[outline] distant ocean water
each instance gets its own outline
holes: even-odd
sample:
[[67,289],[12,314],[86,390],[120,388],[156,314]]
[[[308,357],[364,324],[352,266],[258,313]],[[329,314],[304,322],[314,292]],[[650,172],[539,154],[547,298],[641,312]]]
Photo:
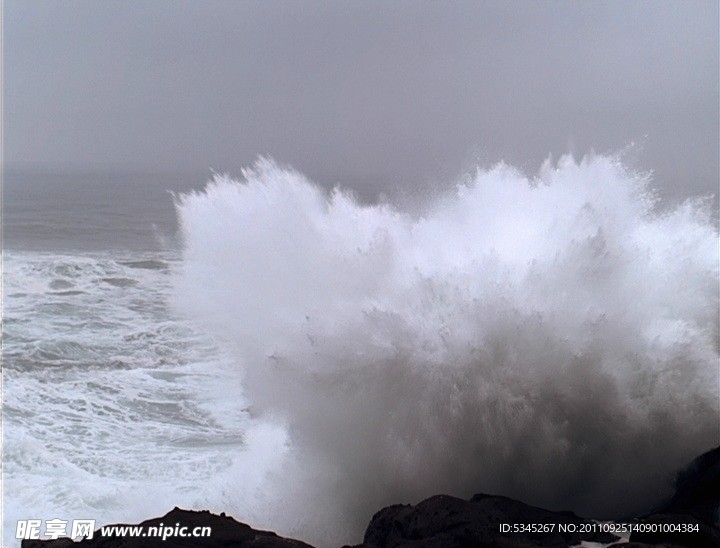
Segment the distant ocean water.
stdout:
[[228,512],[239,520],[326,545],[361,541],[362,527],[381,506],[443,492],[463,496],[485,491],[601,517],[644,509],[667,494],[673,471],[718,442],[717,232],[705,203],[695,199],[658,216],[644,176],[627,171],[615,158],[595,157],[576,162],[566,157],[529,178],[505,164],[467,174],[455,188],[410,213],[391,205],[362,206],[340,189],[328,194],[291,169],[263,159],[236,180],[219,176],[202,191],[203,179],[112,174],[76,175],[6,174],[4,196],[3,307],[4,459],[4,542],[12,545],[17,519],[97,519],[99,524],[142,520],[177,506]]

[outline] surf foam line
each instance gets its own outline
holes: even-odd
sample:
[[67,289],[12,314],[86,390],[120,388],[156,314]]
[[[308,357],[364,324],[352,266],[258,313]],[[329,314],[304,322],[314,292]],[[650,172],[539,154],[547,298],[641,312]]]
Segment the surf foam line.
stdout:
[[[370,516],[386,504],[418,501],[437,492],[465,496],[480,492],[507,495],[534,504],[600,518],[623,516],[649,508],[669,492],[673,472],[699,453],[718,443],[718,237],[706,202],[693,199],[666,213],[656,214],[647,176],[627,171],[616,157],[592,156],[577,162],[568,157],[545,163],[533,179],[502,163],[489,170],[479,169],[413,216],[389,204],[363,206],[339,187],[328,193],[295,171],[262,158],[237,181],[217,174],[204,190],[175,198],[184,244],[182,268],[176,273],[176,305],[233,350],[254,420],[285,430],[287,437],[263,449],[283,457],[258,489],[234,499],[236,517],[320,544],[359,542]],[[240,485],[253,470],[235,470],[233,481]]]

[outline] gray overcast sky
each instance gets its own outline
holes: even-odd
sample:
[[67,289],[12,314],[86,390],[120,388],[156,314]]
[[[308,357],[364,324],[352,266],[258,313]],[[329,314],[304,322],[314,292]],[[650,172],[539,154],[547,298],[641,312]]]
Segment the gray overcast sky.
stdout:
[[637,166],[655,171],[658,186],[669,196],[716,192],[718,181],[718,1],[561,1],[385,2],[117,0],[67,1],[4,0],[4,151],[6,163],[68,167],[125,165],[151,170],[237,171],[265,153],[328,185],[337,182],[377,190],[390,183],[415,184],[454,176],[476,159],[486,164],[502,159],[533,172],[549,153],[618,150],[633,140],[642,142]]

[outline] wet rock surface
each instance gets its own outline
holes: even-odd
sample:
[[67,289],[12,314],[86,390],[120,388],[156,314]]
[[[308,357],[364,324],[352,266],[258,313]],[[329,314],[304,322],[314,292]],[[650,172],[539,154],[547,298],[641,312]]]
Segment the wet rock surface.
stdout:
[[[620,539],[615,535],[593,531],[583,532],[591,522],[570,512],[555,512],[527,505],[506,497],[478,494],[468,501],[444,495],[432,497],[414,506],[397,505],[386,508],[375,514],[366,532],[364,540],[365,546],[375,546],[379,548],[408,548],[413,547],[434,548],[446,547],[451,548],[497,546],[541,546],[564,547],[586,541],[609,543]],[[521,524],[528,527],[513,530],[513,524]]]
[[[657,508],[652,514],[643,517],[638,521],[649,526],[656,525],[658,530],[640,530],[631,534],[629,541],[657,546],[661,545],[708,548],[720,546],[720,446],[697,457],[687,467],[677,474],[675,484],[675,493],[671,499]],[[691,532],[681,531],[682,527],[689,524],[695,529]]]
[[705,523],[718,525],[720,518],[720,446],[701,455],[695,459],[683,470],[677,474],[675,484],[675,493],[669,501],[659,507],[655,513],[662,514],[683,514],[692,516]]

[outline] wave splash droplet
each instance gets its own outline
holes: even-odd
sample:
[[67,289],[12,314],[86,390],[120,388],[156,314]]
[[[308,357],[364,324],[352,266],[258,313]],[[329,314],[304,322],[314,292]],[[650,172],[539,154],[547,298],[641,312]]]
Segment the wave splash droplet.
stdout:
[[[176,279],[177,305],[233,349],[255,420],[284,427],[288,436],[287,452],[262,486],[234,502],[254,523],[320,543],[357,542],[372,513],[393,502],[415,502],[436,492],[465,496],[478,492],[502,494],[550,508],[567,508],[592,517],[622,516],[649,508],[666,494],[674,471],[717,442],[718,388],[718,238],[706,208],[696,199],[663,214],[655,213],[645,177],[628,172],[614,157],[594,156],[577,163],[567,156],[554,165],[548,161],[533,180],[505,165],[477,171],[454,191],[438,198],[419,215],[409,215],[389,205],[362,206],[341,189],[327,193],[296,172],[262,159],[238,181],[219,175],[203,191],[178,196],[177,207],[184,239],[184,261]],[[237,470],[238,485],[249,471]]]

